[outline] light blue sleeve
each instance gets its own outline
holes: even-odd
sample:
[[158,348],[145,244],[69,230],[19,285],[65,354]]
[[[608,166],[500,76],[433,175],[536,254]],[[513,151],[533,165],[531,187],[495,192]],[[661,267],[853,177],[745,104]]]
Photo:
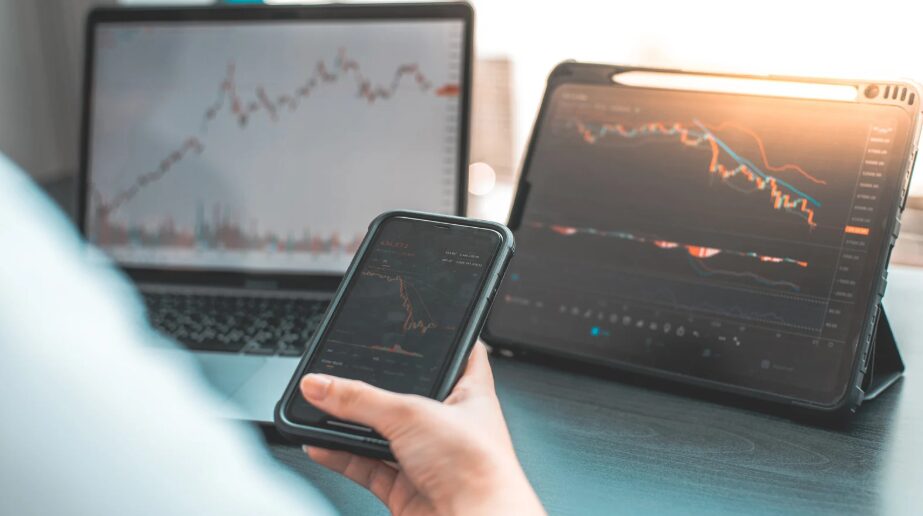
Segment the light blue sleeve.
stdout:
[[86,260],[86,249],[71,224],[15,165],[0,154],[0,390],[0,515],[78,514],[225,515],[332,514],[331,506],[314,488],[273,462],[251,429],[208,416],[217,400],[190,364],[171,362],[148,347],[160,338],[147,326],[139,299],[131,286],[113,268]]

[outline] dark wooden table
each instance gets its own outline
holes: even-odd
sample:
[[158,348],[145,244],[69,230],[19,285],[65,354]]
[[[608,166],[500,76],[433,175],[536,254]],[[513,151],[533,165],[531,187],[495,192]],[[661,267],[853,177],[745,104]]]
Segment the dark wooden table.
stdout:
[[[863,514],[923,513],[923,383],[917,373],[923,361],[923,269],[893,269],[885,302],[908,368],[908,375],[877,399],[866,403],[847,426],[828,426],[796,419],[775,410],[730,397],[633,378],[617,381],[496,357],[492,359],[498,391],[519,457],[538,494],[551,514],[729,513],[738,514],[808,514],[812,513]],[[298,448],[270,440],[271,451],[282,462],[318,486],[344,514],[381,514],[386,512],[377,499],[345,480],[309,462]]]
[[[841,514],[923,514],[923,382],[918,371],[923,365],[923,268],[892,268],[885,304],[909,373],[877,399],[863,405],[858,415],[846,426],[827,426],[794,418],[780,410],[733,397],[631,377],[601,378],[509,359],[491,358],[498,391],[519,457],[540,498],[551,514]],[[385,514],[385,508],[372,496],[354,484],[310,462],[298,448],[281,442],[267,429],[270,450],[278,460],[320,488],[343,514]],[[45,186],[67,212],[73,213],[72,186],[69,180]]]

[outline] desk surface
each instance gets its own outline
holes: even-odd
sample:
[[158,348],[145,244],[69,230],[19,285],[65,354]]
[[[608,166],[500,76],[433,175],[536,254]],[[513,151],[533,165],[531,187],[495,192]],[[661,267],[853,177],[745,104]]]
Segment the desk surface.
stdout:
[[[875,401],[868,402],[846,428],[827,428],[796,421],[763,407],[761,411],[749,409],[747,401],[661,383],[608,380],[502,358],[491,358],[498,392],[519,457],[540,498],[551,514],[725,513],[746,514],[919,514],[923,505],[923,368],[923,269],[891,268],[885,305],[909,373]],[[319,487],[344,514],[386,514],[384,508],[374,497],[347,480],[311,463],[297,447],[271,441],[270,448],[278,459]],[[71,190],[69,181],[49,190],[68,210]]]
[[[923,504],[923,381],[918,377],[923,358],[923,269],[892,269],[885,304],[910,373],[880,397],[864,405],[849,426],[828,428],[794,420],[777,413],[747,409],[744,401],[697,391],[690,397],[687,388],[633,380],[630,384],[506,359],[492,358],[498,391],[519,457],[539,496],[551,514],[666,513],[846,513],[867,514],[916,512]],[[382,504],[355,485],[309,462],[296,447],[272,442],[272,454],[321,488],[344,514],[385,514]]]

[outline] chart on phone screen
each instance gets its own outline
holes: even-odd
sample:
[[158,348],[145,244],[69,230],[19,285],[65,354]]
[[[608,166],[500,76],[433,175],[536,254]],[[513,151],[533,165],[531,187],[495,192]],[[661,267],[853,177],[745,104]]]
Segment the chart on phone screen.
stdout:
[[483,276],[486,265],[495,251],[494,242],[478,234],[450,237],[446,230],[435,228],[435,234],[427,235],[427,228],[401,222],[391,222],[369,252],[356,276],[325,337],[314,370],[361,380],[393,391],[429,394],[438,373],[454,343]]
[[98,30],[91,119],[89,232],[91,240],[123,263],[134,265],[343,272],[361,240],[369,221],[384,210],[403,208],[452,214],[457,202],[458,125],[463,31],[461,22],[423,20],[362,22],[142,25],[106,25]]

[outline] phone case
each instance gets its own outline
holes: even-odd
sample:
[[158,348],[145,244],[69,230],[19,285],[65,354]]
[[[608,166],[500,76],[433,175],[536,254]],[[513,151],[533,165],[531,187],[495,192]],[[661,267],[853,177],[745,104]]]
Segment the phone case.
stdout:
[[[857,86],[857,102],[884,103],[902,108],[911,116],[909,145],[907,155],[902,158],[899,201],[883,210],[882,228],[891,238],[883,238],[882,260],[877,266],[872,288],[875,297],[865,318],[851,370],[850,380],[840,400],[833,405],[821,405],[766,392],[628,363],[602,359],[592,360],[568,353],[565,349],[550,350],[546,348],[502,338],[491,333],[489,320],[482,336],[485,342],[511,356],[536,358],[548,362],[563,360],[597,370],[601,368],[653,376],[675,382],[688,384],[796,407],[800,410],[831,417],[847,416],[855,412],[864,399],[870,399],[880,391],[866,393],[875,346],[876,332],[883,332],[879,326],[882,299],[886,284],[888,261],[900,227],[900,216],[904,208],[920,136],[921,118],[920,113],[921,89],[914,83],[907,81],[853,81],[781,76],[762,76],[698,72],[684,70],[662,69],[564,61],[558,64],[549,75],[545,92],[524,157],[515,197],[507,225],[515,232],[518,228],[531,189],[528,174],[537,143],[538,130],[547,114],[552,94],[557,87],[567,84],[611,85],[613,74],[631,71],[702,75],[706,76],[832,84]],[[864,88],[872,85],[880,86],[883,94],[872,100],[863,97]]]
[[285,416],[283,409],[292,396],[300,396],[299,385],[300,379],[343,297],[348,286],[357,272],[358,266],[383,222],[391,218],[400,216],[436,222],[449,223],[496,230],[501,236],[501,248],[490,267],[487,278],[472,311],[471,317],[460,334],[456,350],[436,391],[435,399],[442,401],[448,396],[462,372],[470,352],[477,339],[486,320],[491,304],[515,249],[514,238],[511,231],[503,224],[488,221],[452,216],[411,211],[390,211],[380,215],[370,224],[369,229],[336,292],[320,325],[308,344],[306,351],[284,393],[274,409],[274,422],[277,429],[284,437],[295,442],[351,452],[380,459],[395,460],[386,440],[355,435],[301,425],[289,421]]

